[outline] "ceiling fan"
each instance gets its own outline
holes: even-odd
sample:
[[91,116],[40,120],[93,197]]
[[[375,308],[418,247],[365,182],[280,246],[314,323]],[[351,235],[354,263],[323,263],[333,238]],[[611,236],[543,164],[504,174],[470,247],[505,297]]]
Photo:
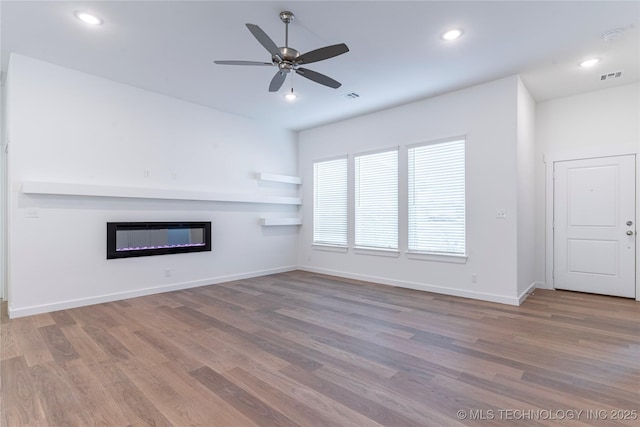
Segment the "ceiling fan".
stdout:
[[285,25],[285,47],[278,47],[266,33],[258,25],[247,23],[246,25],[249,30],[258,41],[272,56],[271,62],[248,61],[235,60],[213,61],[217,64],[224,65],[277,66],[278,70],[272,79],[269,88],[269,92],[276,92],[280,89],[289,73],[294,72],[312,81],[335,89],[341,86],[341,83],[323,74],[301,67],[303,65],[328,59],[345,53],[349,51],[345,43],[327,46],[303,54],[288,46],[288,25],[294,20],[294,13],[287,11],[283,11],[278,15]]

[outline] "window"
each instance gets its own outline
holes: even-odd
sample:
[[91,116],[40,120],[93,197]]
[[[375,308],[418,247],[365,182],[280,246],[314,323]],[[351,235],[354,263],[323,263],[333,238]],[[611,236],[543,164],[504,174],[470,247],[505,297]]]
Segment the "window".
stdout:
[[412,147],[408,151],[408,250],[412,251],[459,255],[465,255],[465,140],[452,140],[444,142]]
[[364,248],[385,249],[398,250],[398,150],[393,150],[372,154],[362,155],[355,157],[355,246]]
[[347,157],[328,161],[314,163],[314,195],[313,218],[313,244],[347,246]]

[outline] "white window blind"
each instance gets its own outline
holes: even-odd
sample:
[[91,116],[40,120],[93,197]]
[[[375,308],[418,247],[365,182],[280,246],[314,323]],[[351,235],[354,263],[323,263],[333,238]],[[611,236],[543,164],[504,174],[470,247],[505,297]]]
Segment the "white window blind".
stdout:
[[313,218],[313,243],[318,244],[347,246],[347,157],[328,161],[314,163],[314,195]]
[[465,255],[465,140],[451,141],[413,147],[408,149],[408,217],[408,247],[410,251],[428,252],[461,255]]
[[362,248],[391,249],[396,250],[398,246],[398,151],[394,150],[371,154],[363,155],[355,157],[355,245]]

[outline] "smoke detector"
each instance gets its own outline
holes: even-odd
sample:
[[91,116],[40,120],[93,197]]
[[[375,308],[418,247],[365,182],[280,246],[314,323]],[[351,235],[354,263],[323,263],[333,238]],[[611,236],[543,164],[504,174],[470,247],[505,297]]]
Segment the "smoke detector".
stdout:
[[612,41],[616,40],[621,37],[623,30],[622,28],[617,28],[606,32],[602,35],[602,39],[605,41]]

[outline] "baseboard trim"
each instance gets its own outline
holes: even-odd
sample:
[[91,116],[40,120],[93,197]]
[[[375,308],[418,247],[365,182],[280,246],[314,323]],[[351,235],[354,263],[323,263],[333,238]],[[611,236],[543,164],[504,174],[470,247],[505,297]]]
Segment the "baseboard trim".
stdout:
[[536,287],[544,288],[544,282],[534,282],[517,298],[494,294],[457,289],[367,275],[300,265],[288,266],[245,273],[222,276],[201,280],[174,284],[104,295],[93,297],[20,308],[8,307],[9,318],[15,318],[86,306],[144,296],[209,285],[299,270],[357,280],[367,281],[379,284],[454,296],[518,306],[523,303]]
[[379,284],[442,294],[505,304],[518,306],[521,303],[519,298],[487,293],[476,292],[412,282],[396,280],[382,277],[359,274],[300,265],[298,270],[346,278],[371,282]]
[[522,293],[520,295],[518,299],[519,303],[518,305],[522,304],[526,299],[527,297],[533,293],[536,288],[541,287],[538,285],[545,285],[540,282],[532,282],[526,290]]
[[135,290],[79,299],[27,307],[18,308],[8,307],[8,313],[10,318],[15,318],[51,312],[61,310],[86,306],[144,296],[179,290],[192,288],[257,277],[280,273],[288,272],[297,270],[298,266],[289,266],[230,275],[222,276],[206,279]]

